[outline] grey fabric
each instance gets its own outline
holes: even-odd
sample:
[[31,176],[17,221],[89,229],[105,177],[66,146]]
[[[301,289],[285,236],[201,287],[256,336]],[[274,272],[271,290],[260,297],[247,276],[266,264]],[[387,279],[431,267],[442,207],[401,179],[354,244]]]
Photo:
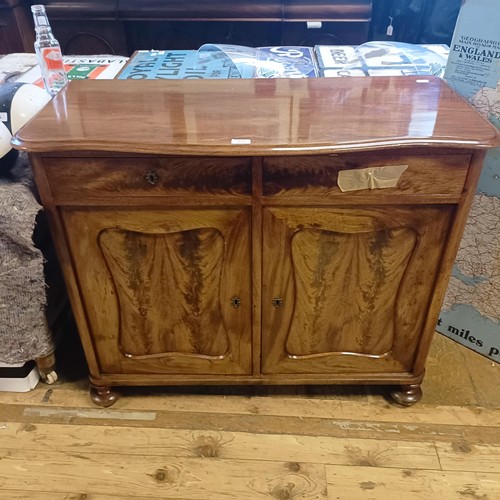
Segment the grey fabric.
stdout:
[[41,208],[34,195],[30,166],[26,155],[21,153],[12,172],[12,178],[0,178],[0,362],[11,364],[25,362],[51,353],[54,349],[52,337],[47,325],[45,313],[46,296],[43,264],[44,260],[41,251],[34,246],[32,238],[37,215]]

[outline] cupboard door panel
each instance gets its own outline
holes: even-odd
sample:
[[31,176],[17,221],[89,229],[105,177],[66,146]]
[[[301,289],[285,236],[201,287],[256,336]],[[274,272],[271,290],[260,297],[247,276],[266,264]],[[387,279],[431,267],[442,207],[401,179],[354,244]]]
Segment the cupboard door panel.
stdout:
[[[360,373],[365,372],[410,373],[432,296],[441,256],[453,214],[453,206],[438,207],[401,208],[373,207],[366,209],[269,208],[264,210],[263,239],[263,361],[263,373]],[[281,307],[276,307],[276,299],[282,299]]]
[[[251,374],[251,309],[249,209],[148,211],[136,212],[125,210],[89,210],[63,209],[62,213],[88,319],[90,332],[103,373]],[[234,307],[231,300],[236,296],[240,301],[240,307]]]
[[[416,243],[417,235],[412,229],[405,228],[348,234],[311,228],[296,232],[291,240],[291,255],[296,291],[294,318],[287,335],[286,351],[296,357],[322,353],[347,351],[363,354],[382,354],[389,351],[394,341],[394,324],[392,312],[395,308],[402,279]],[[304,326],[310,334],[304,336]]]
[[[107,229],[101,232],[98,240],[116,290],[120,314],[120,332],[119,343],[125,356],[132,357],[178,353],[224,358],[229,346],[227,331],[222,320],[219,301],[223,260],[224,239],[218,230],[211,228],[203,228],[169,234],[147,234],[114,229]],[[138,336],[137,331],[144,332],[144,336]]]

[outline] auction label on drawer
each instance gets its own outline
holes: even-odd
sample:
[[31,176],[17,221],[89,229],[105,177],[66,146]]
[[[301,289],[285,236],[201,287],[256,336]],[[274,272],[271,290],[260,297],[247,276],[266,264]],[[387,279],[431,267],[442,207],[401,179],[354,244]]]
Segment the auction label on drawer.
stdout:
[[245,145],[253,143],[251,139],[243,138],[232,138],[231,140],[231,144],[238,145]]
[[408,165],[396,165],[392,166],[384,166],[361,169],[341,170],[338,175],[338,185],[340,190],[344,192],[368,189],[379,189],[396,187],[401,176],[408,167]]

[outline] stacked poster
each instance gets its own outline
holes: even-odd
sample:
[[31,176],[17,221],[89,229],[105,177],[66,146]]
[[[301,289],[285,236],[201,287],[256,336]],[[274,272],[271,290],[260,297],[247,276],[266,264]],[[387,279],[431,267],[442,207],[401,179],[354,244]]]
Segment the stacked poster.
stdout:
[[[495,361],[500,363],[500,147],[487,152],[482,173],[454,268],[437,328],[439,332]],[[450,49],[449,57],[444,78],[450,86],[470,101],[473,106],[500,129],[500,2],[496,0],[465,0],[460,11]]]
[[198,58],[198,51],[194,50],[139,50],[133,54],[128,63],[116,78],[119,79],[132,79],[136,80],[151,79],[217,79],[240,78],[237,68],[229,61],[223,59],[212,58],[211,60],[201,63]]
[[12,82],[19,78],[23,74],[38,64],[35,53],[12,53],[4,56],[0,56],[0,84],[7,82]]
[[192,50],[164,50],[138,51],[134,53],[129,62],[116,78],[121,79],[217,79],[240,78],[275,78],[279,77],[294,78],[314,77],[318,75],[313,50],[308,47],[271,47],[253,48],[241,46],[220,44],[205,44],[198,51]]
[[242,78],[306,78],[317,77],[319,74],[313,49],[309,47],[297,46],[285,46],[263,47],[254,48],[236,45],[222,44],[204,44],[198,51],[200,60],[213,57],[229,60],[236,66]]
[[[69,80],[82,79],[114,79],[115,77],[128,61],[128,57],[122,56],[105,55],[101,56],[63,56],[64,66]],[[44,88],[40,67],[37,65],[16,80],[17,82],[30,83]]]
[[315,46],[315,52],[321,76],[328,77],[369,76],[394,76],[427,75],[442,76],[444,72],[449,46],[440,44],[418,45],[396,42],[378,41],[374,42],[368,42],[359,46],[335,46],[319,45]]

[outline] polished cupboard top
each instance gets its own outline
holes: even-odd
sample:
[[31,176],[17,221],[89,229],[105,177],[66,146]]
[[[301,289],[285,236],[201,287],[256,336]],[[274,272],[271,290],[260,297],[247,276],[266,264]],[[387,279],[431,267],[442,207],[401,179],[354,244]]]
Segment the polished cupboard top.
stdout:
[[478,148],[494,147],[500,143],[496,129],[440,79],[431,77],[370,77],[364,78],[262,79],[212,80],[74,80],[12,139],[14,147],[31,152],[106,151],[129,153],[206,155],[265,155],[330,153],[416,146]]

